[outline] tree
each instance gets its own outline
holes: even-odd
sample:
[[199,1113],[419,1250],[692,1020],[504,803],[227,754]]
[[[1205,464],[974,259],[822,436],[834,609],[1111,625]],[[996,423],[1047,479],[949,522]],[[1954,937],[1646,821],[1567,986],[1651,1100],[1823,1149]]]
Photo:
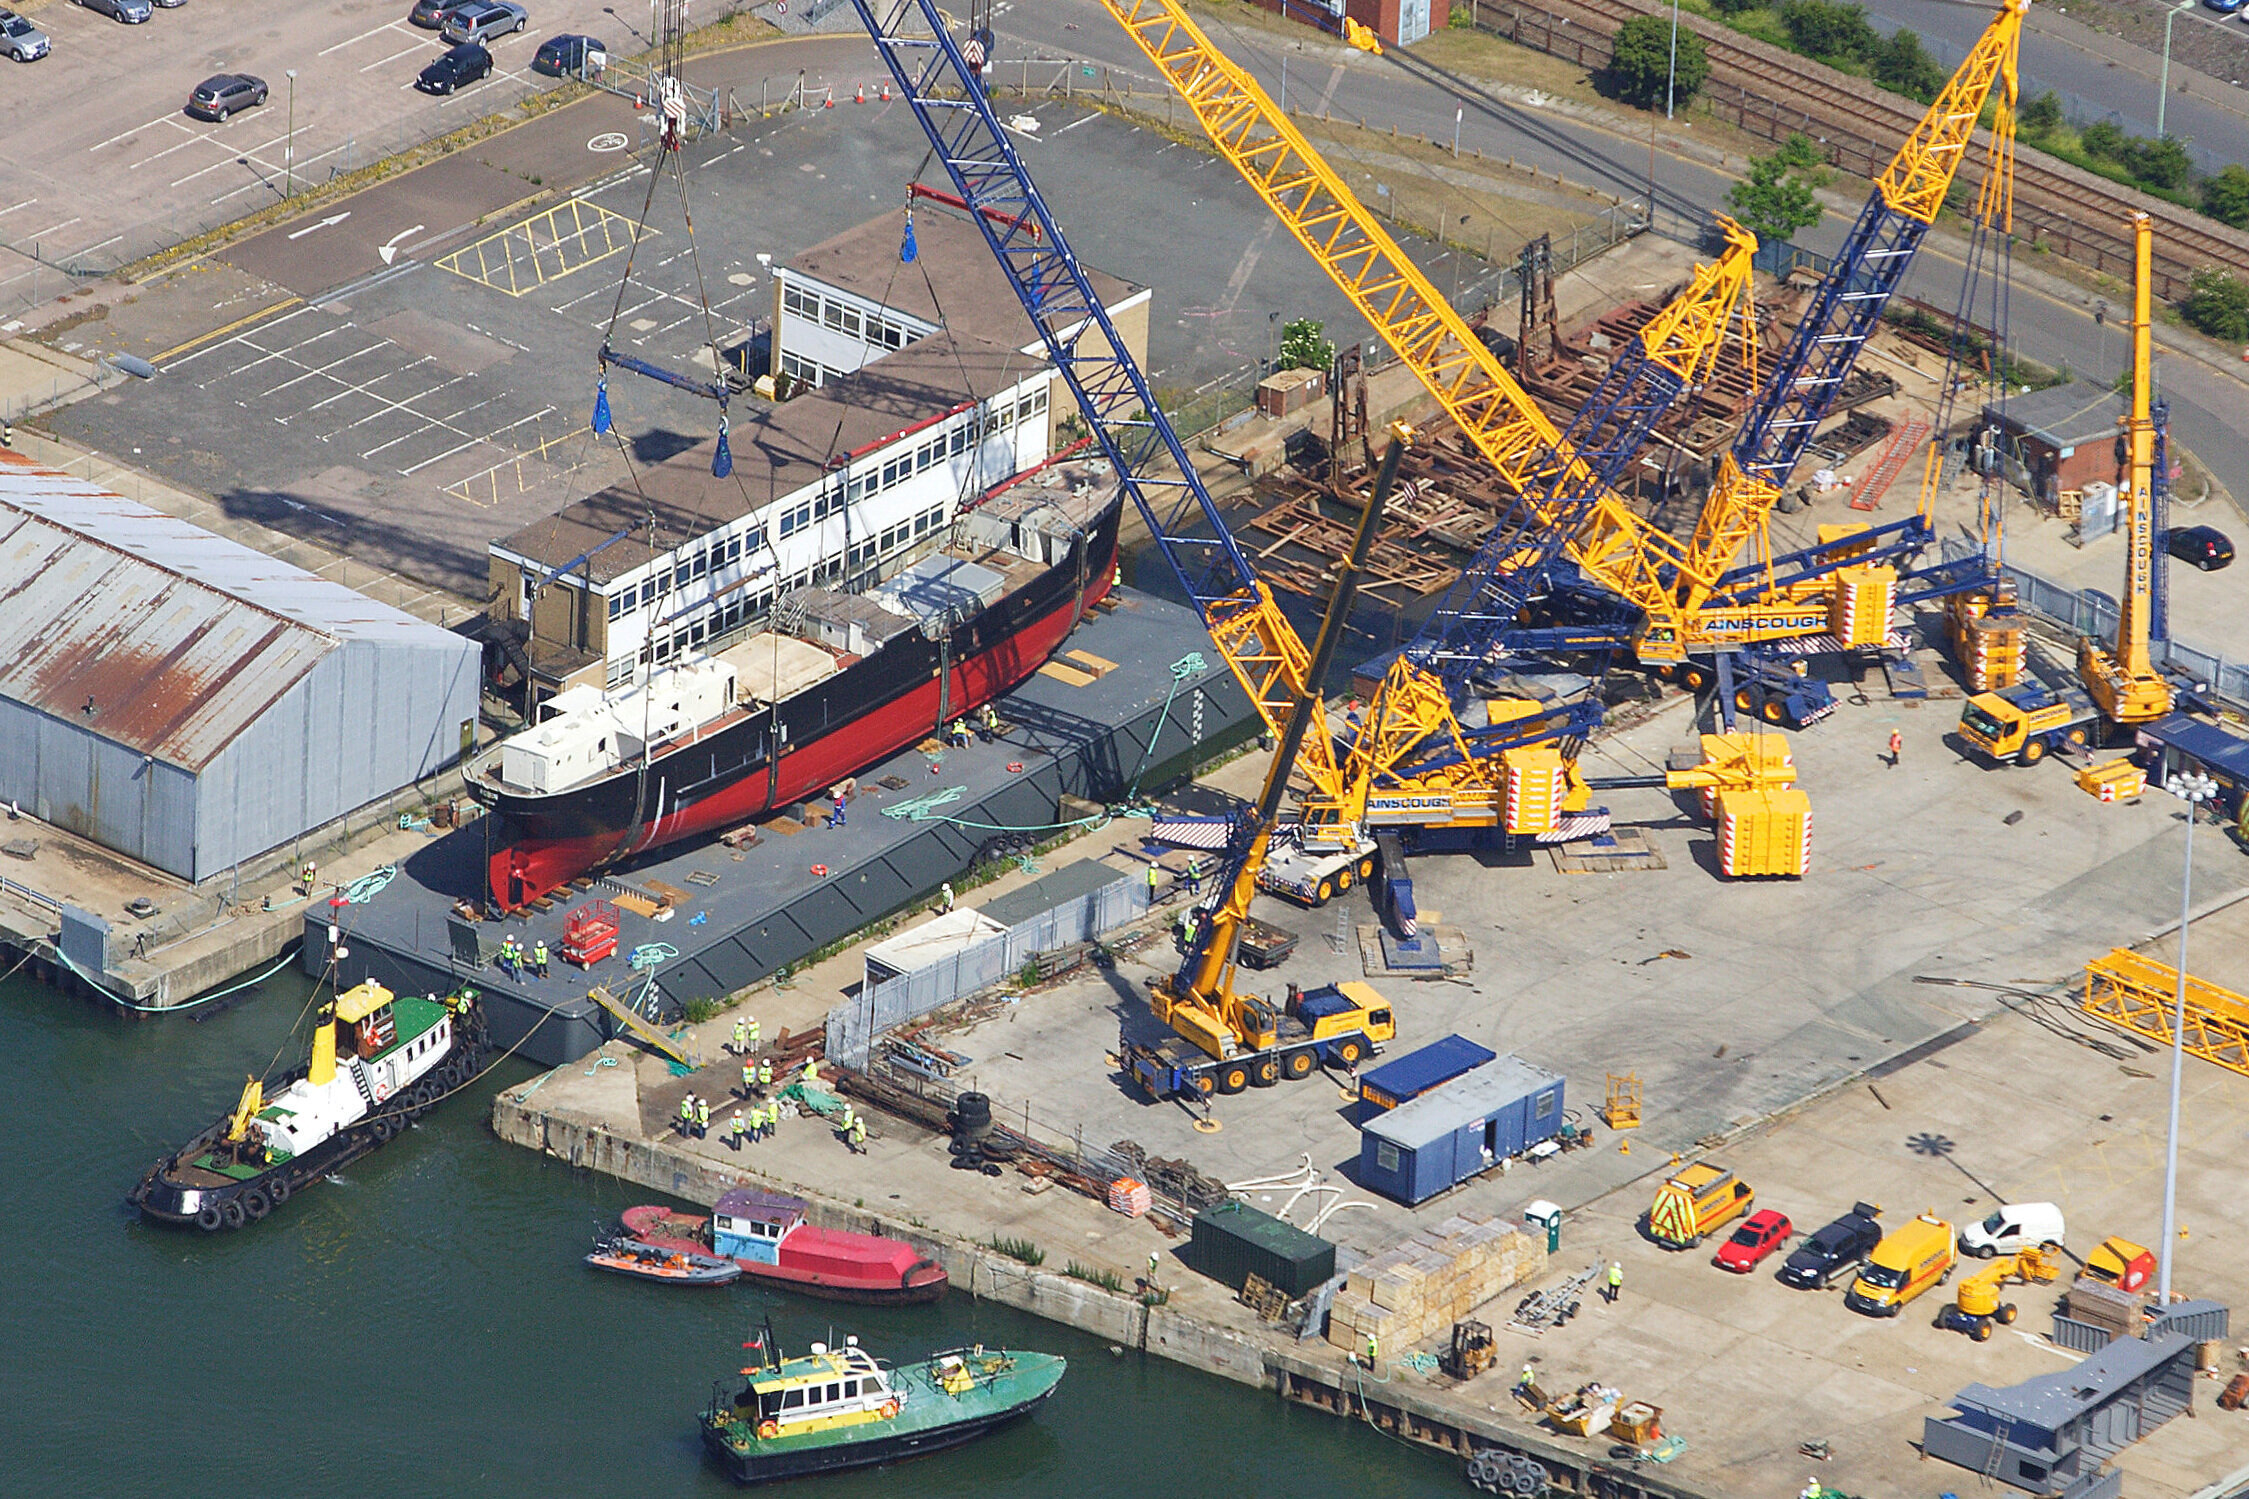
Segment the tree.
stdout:
[[1316,319],[1296,319],[1283,325],[1278,356],[1280,369],[1313,369],[1325,372],[1331,368],[1335,353],[1333,344],[1324,338],[1324,325]]
[[1818,159],[1817,146],[1803,135],[1793,135],[1769,156],[1752,158],[1748,176],[1731,189],[1728,200],[1734,217],[1765,242],[1786,241],[1795,231],[1818,225],[1823,211],[1816,198],[1816,189],[1825,182],[1827,174],[1813,165]]
[[2249,342],[2249,285],[2236,280],[2229,271],[2207,267],[2194,274],[2189,295],[2180,305],[2181,312],[2191,325],[2207,334],[2230,343]]
[[1613,36],[1610,74],[1619,98],[1638,107],[1653,108],[1664,104],[1668,93],[1674,104],[1683,104],[1698,92],[1708,76],[1708,60],[1703,37],[1682,25],[1677,34],[1676,69],[1673,73],[1670,20],[1664,16],[1646,15],[1627,20]]
[[1757,7],[1760,0],[1713,0],[1714,7],[1720,14],[1728,16],[1737,16]]
[[1876,82],[1889,89],[1925,103],[1932,102],[1946,82],[1947,74],[1924,48],[1917,34],[1909,29],[1901,28],[1875,46],[1872,56],[1872,74]]
[[2217,174],[2204,180],[2202,212],[2233,227],[2249,229],[2249,170],[2238,164],[2228,164]]
[[2140,183],[2167,190],[2175,190],[2187,181],[2192,164],[2185,147],[2177,138],[2166,136],[2159,139],[2134,138],[2128,142],[2124,158],[2126,166]]
[[2086,126],[2080,133],[2080,142],[2084,150],[2094,158],[2121,162],[2125,155],[2128,139],[2120,126],[2113,121],[2101,120]]
[[2017,113],[2018,134],[2028,138],[2042,137],[2050,134],[2062,125],[2064,117],[2062,104],[2057,94],[2049,89],[2023,103]]
[[1878,41],[1860,5],[1823,0],[1786,0],[1781,7],[1781,19],[1795,49],[1808,56],[1832,63],[1854,61],[1871,55]]

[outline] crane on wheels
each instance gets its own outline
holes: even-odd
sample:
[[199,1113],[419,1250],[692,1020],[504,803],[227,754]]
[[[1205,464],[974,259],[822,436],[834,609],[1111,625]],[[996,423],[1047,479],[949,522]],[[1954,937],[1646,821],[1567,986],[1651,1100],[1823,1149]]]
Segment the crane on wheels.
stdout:
[[2055,749],[2082,749],[2107,740],[2112,733],[2159,720],[2171,712],[2175,696],[2171,682],[2153,666],[2149,650],[2154,605],[2158,514],[2168,476],[2164,470],[2162,404],[2154,397],[2151,340],[2152,220],[2142,211],[2130,217],[2134,236],[2135,268],[2131,410],[2119,439],[2128,473],[2119,495],[2125,506],[2125,572],[2114,641],[2105,643],[2089,635],[2080,638],[2077,655],[2078,686],[2053,686],[2033,680],[1972,696],[1962,709],[1961,739],[1995,763],[2035,764]]

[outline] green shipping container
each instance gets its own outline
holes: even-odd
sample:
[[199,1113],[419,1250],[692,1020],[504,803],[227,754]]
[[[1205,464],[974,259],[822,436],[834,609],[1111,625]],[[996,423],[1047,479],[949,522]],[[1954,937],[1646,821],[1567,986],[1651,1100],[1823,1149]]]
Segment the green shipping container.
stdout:
[[1192,1268],[1238,1292],[1252,1273],[1259,1275],[1292,1298],[1303,1296],[1335,1275],[1335,1245],[1239,1202],[1229,1201],[1205,1210],[1195,1217],[1186,1259]]

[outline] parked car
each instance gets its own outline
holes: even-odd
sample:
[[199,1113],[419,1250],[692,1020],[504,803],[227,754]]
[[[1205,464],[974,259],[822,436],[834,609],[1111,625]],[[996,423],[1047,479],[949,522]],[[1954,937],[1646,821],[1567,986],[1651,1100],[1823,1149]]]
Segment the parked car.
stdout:
[[453,12],[475,0],[416,0],[407,17],[410,24],[425,29],[437,30],[442,28]]
[[1963,1252],[1985,1259],[2030,1247],[2047,1248],[2060,1246],[2064,1239],[2064,1215],[2058,1206],[2048,1202],[2003,1205],[1979,1222],[1965,1226],[1959,1236]]
[[82,6],[124,24],[138,24],[148,21],[153,13],[150,0],[77,0]]
[[489,76],[492,70],[492,57],[486,49],[474,43],[466,43],[453,47],[422,70],[416,81],[416,87],[425,92],[438,95],[450,94],[457,88]]
[[264,80],[248,74],[218,74],[206,79],[193,90],[184,111],[192,117],[221,122],[237,111],[266,103],[268,87]]
[[2245,0],[2201,0],[2205,7],[2223,15],[2233,14],[2241,10]]
[[1793,1232],[1790,1220],[1778,1210],[1765,1209],[1757,1212],[1736,1229],[1713,1257],[1713,1263],[1722,1269],[1739,1274],[1747,1274],[1785,1242]]
[[477,0],[455,10],[442,28],[443,39],[456,43],[473,43],[486,44],[501,36],[522,31],[529,23],[526,8],[512,0]]
[[591,36],[575,34],[562,34],[550,38],[541,44],[531,64],[533,71],[552,76],[598,75],[606,66],[607,50],[603,42]]
[[159,8],[179,8],[185,4],[187,0],[153,0],[153,4]]
[[1823,1289],[1857,1269],[1882,1238],[1878,1207],[1860,1201],[1849,1211],[1802,1241],[1785,1261],[1778,1277],[1783,1283],[1800,1288]]
[[2212,526],[2198,525],[2168,530],[2166,542],[2167,550],[2173,558],[2188,562],[2205,571],[2223,569],[2235,558],[2234,544],[2221,532]]
[[51,49],[50,39],[27,19],[9,10],[0,9],[0,48],[17,62],[29,62],[48,55]]

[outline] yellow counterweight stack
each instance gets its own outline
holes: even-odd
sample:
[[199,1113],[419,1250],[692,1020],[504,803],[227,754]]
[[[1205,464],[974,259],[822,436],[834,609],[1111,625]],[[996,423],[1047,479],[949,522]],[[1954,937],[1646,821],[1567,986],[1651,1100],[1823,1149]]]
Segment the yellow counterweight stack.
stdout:
[[1898,577],[1892,566],[1861,566],[1842,567],[1833,574],[1834,584],[1829,601],[1830,630],[1846,649],[1877,648],[1886,643]]
[[2016,605],[2013,584],[2003,578],[1994,588],[1957,593],[1946,601],[1947,639],[1973,693],[1995,692],[2018,684],[2024,668],[2024,630]]
[[1796,788],[1733,788],[1720,791],[1715,798],[1719,860],[1722,873],[1729,878],[1769,876],[1800,877],[1808,871],[1812,819],[1809,798]]
[[1533,836],[1552,832],[1562,811],[1566,785],[1565,763],[1559,749],[1549,744],[1509,748],[1499,755],[1505,780],[1505,829],[1511,835]]

